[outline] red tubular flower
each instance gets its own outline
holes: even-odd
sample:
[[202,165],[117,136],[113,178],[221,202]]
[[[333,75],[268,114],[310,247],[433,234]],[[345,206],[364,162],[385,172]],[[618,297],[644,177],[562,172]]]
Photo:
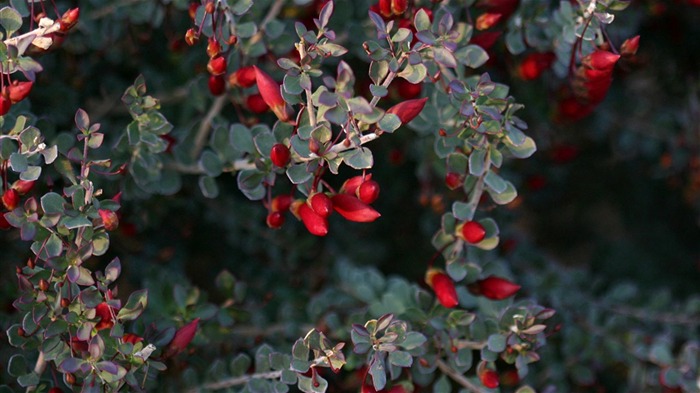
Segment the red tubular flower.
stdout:
[[99,317],[100,319],[95,326],[95,330],[101,330],[110,328],[114,325],[113,308],[109,306],[106,302],[102,302],[96,306],[96,317]]
[[417,116],[418,116],[424,107],[428,99],[429,98],[425,97],[424,98],[408,100],[395,105],[388,109],[386,113],[392,113],[399,117],[402,124],[407,124]]
[[5,191],[2,196],[2,203],[7,210],[14,210],[18,206],[19,202],[19,196],[18,192],[14,189],[10,188]]
[[620,48],[620,54],[623,56],[632,56],[636,54],[639,46],[639,42],[640,36],[638,35],[631,38],[625,40],[622,44]]
[[219,55],[210,59],[207,65],[207,69],[210,74],[215,76],[219,75],[223,75],[226,71],[227,67],[227,62],[225,57]]
[[521,286],[503,278],[495,276],[489,276],[487,278],[477,281],[469,286],[470,291],[476,295],[480,295],[492,300],[503,300],[516,294],[520,290]]
[[269,228],[273,229],[277,229],[281,228],[285,221],[285,218],[280,211],[272,211],[270,212],[269,212],[266,218],[266,223]]
[[498,13],[491,13],[487,12],[479,16],[476,21],[475,25],[476,29],[480,31],[489,29],[495,25],[501,20],[502,14]]
[[360,184],[356,191],[356,196],[363,202],[367,204],[371,204],[378,198],[380,191],[380,186],[376,181],[372,180],[366,180]]
[[355,222],[372,222],[382,215],[378,212],[370,206],[366,204],[356,197],[348,194],[337,194],[331,197],[335,211],[337,212],[347,220]]
[[474,244],[481,242],[486,236],[486,231],[482,224],[476,221],[467,221],[457,227],[457,235],[469,243]]
[[340,193],[352,194],[356,194],[357,189],[363,182],[371,180],[371,174],[367,174],[364,176],[360,175],[347,179],[343,184],[340,189]]
[[256,83],[256,74],[254,66],[247,66],[239,69],[229,75],[229,83],[233,86],[239,86],[243,88],[248,88],[252,86]]
[[143,337],[130,333],[125,333],[122,338],[122,342],[128,343],[135,344],[144,340]]
[[33,86],[33,82],[29,81],[18,81],[14,80],[8,87],[9,99],[13,104],[21,101],[27,97],[31,91]]
[[211,75],[208,80],[208,87],[212,95],[216,96],[220,96],[225,92],[226,82],[223,75]]
[[105,230],[110,231],[114,230],[118,227],[119,223],[118,217],[116,212],[106,209],[99,209],[98,212],[103,223]]
[[35,184],[35,181],[28,181],[19,179],[13,183],[11,187],[12,189],[16,190],[19,195],[24,195],[30,192],[33,188]]
[[582,59],[582,62],[586,67],[599,70],[612,70],[615,64],[619,59],[620,55],[612,53],[608,51],[602,50],[596,50]]
[[481,47],[485,50],[490,49],[495,43],[498,38],[502,35],[502,31],[491,31],[489,32],[483,32],[474,35],[471,39],[470,43],[477,45]]
[[162,356],[164,358],[168,358],[176,355],[183,351],[195,336],[200,318],[197,318],[178,329],[172,340],[165,349]]
[[521,78],[525,80],[533,80],[538,78],[545,70],[549,68],[555,59],[555,55],[552,53],[539,53],[531,53],[526,56],[518,68],[518,73]]
[[12,105],[12,103],[8,95],[4,94],[0,94],[0,116],[3,116],[8,113]]
[[488,369],[486,369],[478,375],[481,382],[484,386],[488,388],[493,389],[499,386],[499,377],[496,371]]
[[274,212],[284,212],[288,211],[293,201],[292,195],[284,194],[283,195],[279,195],[273,198],[271,202],[271,210]]
[[333,204],[330,198],[324,193],[316,193],[311,196],[308,201],[310,206],[314,212],[322,217],[328,217],[332,213],[333,209]]
[[408,7],[408,1],[406,0],[391,0],[391,10],[394,15],[400,15],[404,13]]
[[79,18],[80,12],[79,8],[70,9],[64,13],[59,21],[60,27],[60,31],[65,32],[69,31],[77,23]]
[[287,105],[282,96],[280,90],[280,85],[266,73],[255,66],[254,67],[258,89],[264,101],[281,121],[288,122],[290,119],[290,114],[287,108]]
[[378,4],[379,12],[384,18],[390,18],[393,14],[391,4],[391,0],[379,0]]
[[459,303],[458,297],[454,283],[450,277],[443,271],[435,268],[430,268],[426,273],[426,282],[434,291],[439,302],[446,308],[455,308]]
[[250,94],[246,99],[246,106],[249,111],[255,114],[261,114],[266,112],[269,110],[269,106],[265,102],[260,94]]
[[326,218],[316,213],[309,205],[304,202],[297,204],[296,215],[298,215],[302,222],[310,233],[316,236],[325,236],[328,232],[328,222]]
[[270,157],[273,164],[277,167],[286,167],[290,161],[291,157],[291,153],[289,148],[285,145],[281,143],[277,143],[272,146],[270,153]]

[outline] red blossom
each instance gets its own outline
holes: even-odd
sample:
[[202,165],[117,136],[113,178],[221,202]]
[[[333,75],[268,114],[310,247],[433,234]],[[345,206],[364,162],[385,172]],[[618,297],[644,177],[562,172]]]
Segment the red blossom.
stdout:
[[114,211],[106,209],[98,209],[98,213],[103,223],[105,230],[112,231],[116,229],[119,225],[119,220],[117,215]]
[[27,97],[31,91],[33,86],[33,82],[29,81],[19,81],[15,80],[7,87],[8,91],[9,99],[13,104],[21,101]]
[[479,378],[482,384],[486,387],[492,389],[496,389],[499,385],[499,377],[496,371],[488,369],[486,369],[479,374]]
[[348,194],[337,194],[332,197],[333,206],[336,212],[337,212],[347,220],[355,222],[372,222],[381,216],[376,210],[356,197]]
[[260,94],[250,94],[246,99],[246,106],[249,111],[255,114],[261,114],[266,112],[269,110],[269,106],[265,102]]
[[582,59],[582,64],[589,68],[600,70],[607,70],[611,71],[616,63],[619,59],[620,55],[607,51],[603,50],[596,50]]
[[494,276],[490,276],[484,279],[479,280],[469,286],[470,291],[476,295],[480,295],[492,300],[502,300],[510,297],[516,294],[520,290],[521,286],[501,277]]
[[197,318],[178,329],[170,343],[168,344],[163,353],[162,358],[168,358],[174,356],[182,352],[192,340],[195,336],[200,318]]
[[316,193],[311,196],[308,200],[310,206],[314,212],[322,217],[328,217],[332,213],[333,209],[333,204],[329,196],[324,193]]
[[555,55],[551,52],[543,53],[534,52],[527,55],[523,60],[518,67],[518,73],[521,78],[525,80],[532,80],[536,79],[547,69],[551,67],[551,65],[555,59]]
[[95,311],[96,311],[96,315],[99,319],[96,325],[95,324],[95,329],[100,330],[111,328],[114,324],[113,307],[109,306],[106,302],[102,302],[96,306]]
[[287,108],[287,105],[281,94],[280,85],[266,73],[254,65],[254,67],[258,89],[261,96],[264,101],[281,121],[288,122],[290,119],[290,114]]
[[498,23],[502,19],[502,14],[498,13],[488,13],[488,12],[479,16],[476,21],[475,25],[476,29],[480,31],[489,29]]
[[638,49],[639,45],[640,36],[638,35],[631,38],[625,40],[621,45],[620,50],[620,54],[623,56],[632,56],[636,54]]
[[216,96],[220,96],[225,92],[226,84],[225,80],[223,75],[211,75],[208,80],[208,87],[212,95]]
[[24,195],[30,192],[33,188],[36,182],[34,181],[30,181],[19,179],[12,184],[11,188],[15,190],[16,190],[19,195]]
[[380,186],[376,181],[372,180],[366,180],[360,184],[355,193],[358,198],[363,202],[367,204],[371,204],[378,198],[380,191]]
[[2,196],[2,203],[7,210],[14,210],[18,206],[19,202],[19,194],[15,189],[11,188],[5,191]]
[[423,109],[428,99],[429,98],[425,97],[424,98],[408,100],[402,102],[393,106],[387,110],[387,113],[392,113],[399,117],[402,124],[407,124],[417,116],[418,116]]
[[486,231],[482,224],[476,221],[467,221],[457,227],[457,233],[461,238],[470,243],[475,244],[480,242],[484,239],[486,235]]
[[439,302],[446,308],[454,308],[459,304],[459,300],[453,280],[442,270],[431,268],[426,273],[426,282],[434,291]]
[[79,18],[80,12],[79,8],[70,9],[64,13],[59,21],[60,27],[60,31],[65,32],[69,31],[77,23]]
[[128,343],[135,344],[144,340],[143,337],[130,333],[125,333],[122,338],[123,343]]
[[318,214],[304,202],[293,204],[292,211],[296,211],[296,215],[300,218],[302,222],[310,233],[317,236],[324,236],[328,234],[328,222],[326,218]]
[[285,167],[290,162],[291,158],[291,153],[289,148],[285,145],[281,143],[277,143],[272,146],[270,153],[270,157],[273,164],[277,167]]
[[233,86],[239,86],[243,88],[248,88],[252,86],[256,83],[256,74],[254,66],[246,66],[239,69],[229,75],[229,83]]

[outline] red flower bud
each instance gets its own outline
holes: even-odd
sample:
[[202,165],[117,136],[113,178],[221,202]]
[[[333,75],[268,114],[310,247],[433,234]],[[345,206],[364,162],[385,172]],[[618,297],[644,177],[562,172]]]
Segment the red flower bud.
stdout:
[[314,212],[322,217],[328,217],[332,213],[333,209],[333,204],[330,198],[324,193],[317,193],[312,195],[309,199],[309,204]]
[[2,202],[4,206],[7,210],[14,210],[18,206],[19,202],[19,196],[18,192],[14,189],[10,188],[5,191],[2,196]]
[[399,15],[403,14],[406,10],[408,6],[408,4],[407,0],[391,0],[391,10],[394,15]]
[[477,18],[475,26],[477,30],[481,31],[482,30],[486,30],[492,27],[499,22],[502,16],[500,13],[487,13],[482,14]]
[[293,196],[286,194],[282,194],[284,195],[279,195],[273,198],[271,202],[271,210],[274,212],[284,212],[288,211],[293,201]]
[[265,102],[260,94],[250,94],[246,99],[246,106],[249,111],[256,114],[261,114],[267,112],[269,109],[268,105]]
[[531,53],[525,57],[518,68],[518,73],[521,78],[525,80],[533,80],[538,78],[544,71],[550,67],[555,58],[554,53]]
[[162,358],[168,358],[176,355],[183,351],[195,336],[200,318],[196,318],[176,331],[175,335],[164,351]]
[[80,12],[79,8],[70,9],[63,14],[59,22],[60,26],[60,31],[65,32],[69,31],[77,22],[79,17]]
[[488,369],[486,369],[479,374],[479,378],[482,384],[489,389],[493,389],[499,386],[499,377],[496,371]]
[[227,62],[224,57],[219,55],[210,59],[207,65],[208,72],[212,75],[221,75],[225,73],[227,66]]
[[379,9],[379,13],[384,17],[389,19],[392,15],[391,2],[391,0],[379,0],[378,5]]
[[239,86],[243,88],[247,88],[253,86],[256,82],[256,75],[254,66],[246,66],[248,67],[243,67],[234,72],[230,74],[229,79],[229,83],[233,86]]
[[494,13],[499,13],[507,17],[515,11],[518,6],[519,0],[479,0],[476,5],[477,8],[485,9],[489,12]]
[[280,85],[276,82],[266,73],[255,66],[253,66],[255,70],[256,80],[259,92],[265,102],[280,120],[287,122],[290,120],[290,114],[287,108],[287,104],[282,97],[280,90]]
[[99,319],[96,325],[95,324],[95,329],[100,330],[111,328],[114,324],[114,320],[113,313],[114,308],[110,307],[106,302],[102,302],[95,307],[96,315]]
[[472,37],[470,43],[477,45],[481,47],[485,50],[490,49],[495,43],[497,39],[501,36],[502,32],[500,31],[492,31],[488,32],[482,32],[473,36]]
[[482,224],[476,221],[467,221],[457,227],[457,233],[461,238],[470,243],[475,244],[481,242],[485,237],[486,233],[485,229]]
[[298,207],[296,211],[302,222],[310,233],[317,236],[323,236],[327,235],[328,231],[328,222],[326,218],[319,215],[310,207],[305,203],[303,202],[297,205]]
[[116,212],[106,209],[98,209],[98,213],[102,220],[105,230],[110,231],[115,230],[119,224],[119,220]]
[[22,82],[15,80],[8,87],[9,99],[13,104],[21,101],[26,98],[29,94],[33,86],[33,82],[29,81],[22,81]]
[[291,154],[289,148],[285,145],[281,143],[277,143],[272,146],[270,153],[270,157],[273,164],[278,167],[286,167],[289,163],[291,159]]
[[417,116],[421,112],[429,98],[425,97],[419,99],[407,100],[393,106],[387,110],[387,113],[392,113],[399,117],[402,124],[407,124]]
[[198,8],[201,4],[197,2],[194,2],[190,3],[188,10],[189,15],[191,19],[195,19],[197,10]]
[[346,180],[343,184],[340,190],[340,193],[352,194],[356,194],[357,189],[362,183],[371,179],[371,174],[368,174],[364,176],[361,175],[355,176]]
[[191,28],[186,31],[185,37],[185,41],[189,46],[193,46],[198,40],[199,36],[194,28]]
[[135,344],[144,340],[143,337],[130,333],[125,333],[122,338],[123,343],[128,343]]
[[636,54],[639,46],[639,41],[640,37],[638,34],[637,36],[627,39],[623,42],[620,48],[620,54],[623,56],[632,56]]
[[266,218],[266,223],[269,228],[273,229],[277,229],[281,228],[285,221],[285,217],[283,216],[281,212],[276,211],[272,211],[270,212],[269,212]]
[[599,70],[612,70],[615,64],[619,59],[620,55],[612,53],[608,51],[602,50],[596,50],[582,59],[582,62],[586,67]]
[[489,276],[487,278],[477,281],[469,286],[470,291],[476,295],[480,295],[492,300],[503,300],[516,294],[520,290],[521,286],[503,278],[495,276]]
[[3,116],[8,113],[12,105],[12,103],[8,95],[4,94],[0,94],[0,116]]
[[208,87],[212,95],[217,96],[222,95],[225,91],[226,83],[223,75],[211,75],[208,80]]
[[212,58],[220,54],[221,50],[221,46],[215,37],[209,37],[207,46],[206,51],[209,57]]
[[11,188],[15,190],[16,190],[19,195],[24,195],[30,192],[33,188],[36,182],[34,181],[30,181],[18,179],[12,184]]
[[380,191],[380,186],[376,181],[372,180],[366,180],[359,185],[356,192],[356,196],[363,202],[367,204],[371,204],[378,198]]
[[48,390],[48,393],[63,393],[63,390],[57,387],[53,387]]
[[5,214],[7,213],[0,212],[0,230],[7,230],[11,228],[12,227],[5,217]]
[[462,186],[463,182],[462,176],[460,174],[452,172],[448,172],[446,176],[445,181],[446,184],[449,189],[454,190]]
[[450,277],[443,271],[435,268],[430,268],[426,273],[426,282],[434,291],[439,302],[446,308],[455,308],[459,303],[458,297],[454,283]]
[[418,83],[414,84],[402,78],[396,78],[392,84],[392,87],[396,89],[398,96],[404,100],[408,100],[417,97],[421,94],[422,90],[422,83]]
[[332,197],[333,206],[336,212],[337,212],[347,220],[355,222],[374,222],[380,215],[380,213],[354,196],[346,194],[337,194]]

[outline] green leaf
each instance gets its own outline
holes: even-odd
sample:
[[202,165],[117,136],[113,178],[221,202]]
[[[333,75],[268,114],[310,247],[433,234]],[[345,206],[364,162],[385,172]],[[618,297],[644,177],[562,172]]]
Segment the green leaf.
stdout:
[[241,38],[249,38],[256,34],[258,30],[257,31],[257,26],[254,22],[250,21],[249,22],[239,23],[235,25],[236,35]]
[[253,0],[236,0],[231,7],[231,11],[236,15],[242,15],[246,13],[251,8],[253,4]]
[[413,65],[407,63],[406,67],[402,71],[398,73],[398,76],[404,78],[409,82],[415,84],[420,83],[424,80],[427,75],[427,70],[426,66],[421,63]]
[[230,128],[229,135],[231,145],[237,150],[242,152],[249,153],[256,153],[255,145],[253,141],[253,137],[251,132],[248,128],[241,124],[232,124]]
[[90,120],[88,115],[86,111],[81,108],[79,108],[76,112],[74,118],[75,124],[79,131],[84,132],[88,130],[90,126]]
[[39,384],[40,380],[39,375],[35,373],[32,372],[27,374],[17,377],[17,382],[21,387],[25,387],[34,386],[38,384]]
[[13,171],[18,172],[24,172],[28,167],[28,161],[26,156],[22,154],[15,152],[10,155],[10,165]]
[[468,67],[473,68],[477,68],[483,65],[488,61],[489,57],[488,53],[484,49],[477,45],[468,45],[458,49],[454,54],[455,58],[461,63]]
[[505,180],[493,171],[489,170],[484,178],[484,184],[491,189],[496,193],[501,193],[507,190],[507,184]]
[[411,350],[415,348],[419,347],[424,344],[427,340],[425,336],[419,332],[415,332],[411,331],[412,332],[407,332],[404,340],[400,346],[406,350]]
[[489,350],[494,352],[499,353],[506,349],[506,337],[500,334],[493,334],[488,337],[487,346]]
[[22,24],[22,18],[20,14],[10,6],[0,9],[0,25],[5,29],[6,33],[6,38],[12,36],[15,32],[21,28]]
[[148,289],[143,289],[132,292],[127,300],[126,304],[120,309],[116,317],[121,320],[133,320],[139,317],[147,306],[148,298]]
[[283,81],[283,86],[285,91],[289,94],[296,95],[300,94],[305,90],[301,87],[300,80],[300,75],[295,75],[285,74]]
[[219,193],[219,189],[216,182],[216,178],[209,176],[200,176],[198,183],[204,197],[212,199],[217,197]]
[[484,172],[486,168],[485,164],[486,156],[486,150],[480,149],[476,149],[478,150],[473,150],[469,157],[469,173],[474,176],[481,176]]
[[537,149],[534,141],[531,137],[526,137],[525,142],[520,145],[516,146],[509,143],[508,144],[508,140],[504,140],[506,146],[513,156],[517,157],[522,159],[530,157]]
[[50,192],[41,197],[41,206],[43,211],[47,214],[63,214],[65,211],[65,207],[66,201],[58,194],[54,192]]
[[29,181],[33,181],[38,179],[42,172],[42,168],[39,166],[30,166],[32,165],[28,166],[26,170],[21,173],[20,174],[20,179],[22,180]]
[[369,374],[371,375],[374,388],[379,391],[383,389],[386,385],[386,373],[384,365],[381,360],[376,360],[371,363],[369,370]]
[[392,113],[385,113],[383,117],[379,120],[378,125],[382,131],[386,132],[391,133],[398,129],[401,125],[401,121],[398,116]]
[[378,97],[384,97],[388,94],[388,90],[385,86],[373,84],[370,84],[370,91],[373,96]]
[[511,54],[516,55],[520,54],[526,50],[526,46],[523,37],[522,32],[518,29],[509,29],[505,37],[505,43],[506,47]]
[[200,158],[199,163],[204,170],[207,175],[211,177],[215,177],[221,174],[223,170],[223,164],[221,160],[217,154],[209,150],[205,150],[202,154]]
[[251,358],[247,355],[240,352],[237,356],[232,359],[229,365],[229,369],[232,376],[237,377],[245,374],[249,368],[251,364]]
[[290,165],[287,169],[286,173],[288,177],[293,184],[300,184],[304,183],[312,178],[312,174],[307,171],[307,164],[303,163],[298,164]]
[[416,31],[420,31],[429,30],[431,25],[430,18],[424,9],[420,8],[414,17],[413,23],[415,27]]
[[108,233],[104,232],[98,232],[93,236],[92,241],[92,255],[96,256],[100,256],[105,254],[109,247],[110,241]]
[[354,149],[341,153],[346,164],[351,167],[355,169],[367,169],[372,168],[373,164],[373,157],[372,152],[370,149],[363,147],[358,148]]
[[413,359],[411,355],[407,352],[403,351],[395,351],[389,353],[388,360],[390,364],[401,367],[409,367],[413,364]]
[[19,354],[14,354],[9,359],[7,368],[8,372],[11,376],[16,377],[26,374],[29,370],[29,366],[26,360],[23,355]]
[[438,63],[447,67],[456,68],[457,64],[457,61],[455,57],[452,52],[445,48],[441,47],[433,47],[433,52],[434,60]]

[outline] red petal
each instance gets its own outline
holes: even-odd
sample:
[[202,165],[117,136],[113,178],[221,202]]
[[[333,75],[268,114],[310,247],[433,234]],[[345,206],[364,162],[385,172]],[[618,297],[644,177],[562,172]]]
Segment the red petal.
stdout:
[[357,198],[357,197],[346,194],[337,194],[332,197],[333,206],[336,211],[347,220],[355,222],[372,222],[381,216],[377,211]]

